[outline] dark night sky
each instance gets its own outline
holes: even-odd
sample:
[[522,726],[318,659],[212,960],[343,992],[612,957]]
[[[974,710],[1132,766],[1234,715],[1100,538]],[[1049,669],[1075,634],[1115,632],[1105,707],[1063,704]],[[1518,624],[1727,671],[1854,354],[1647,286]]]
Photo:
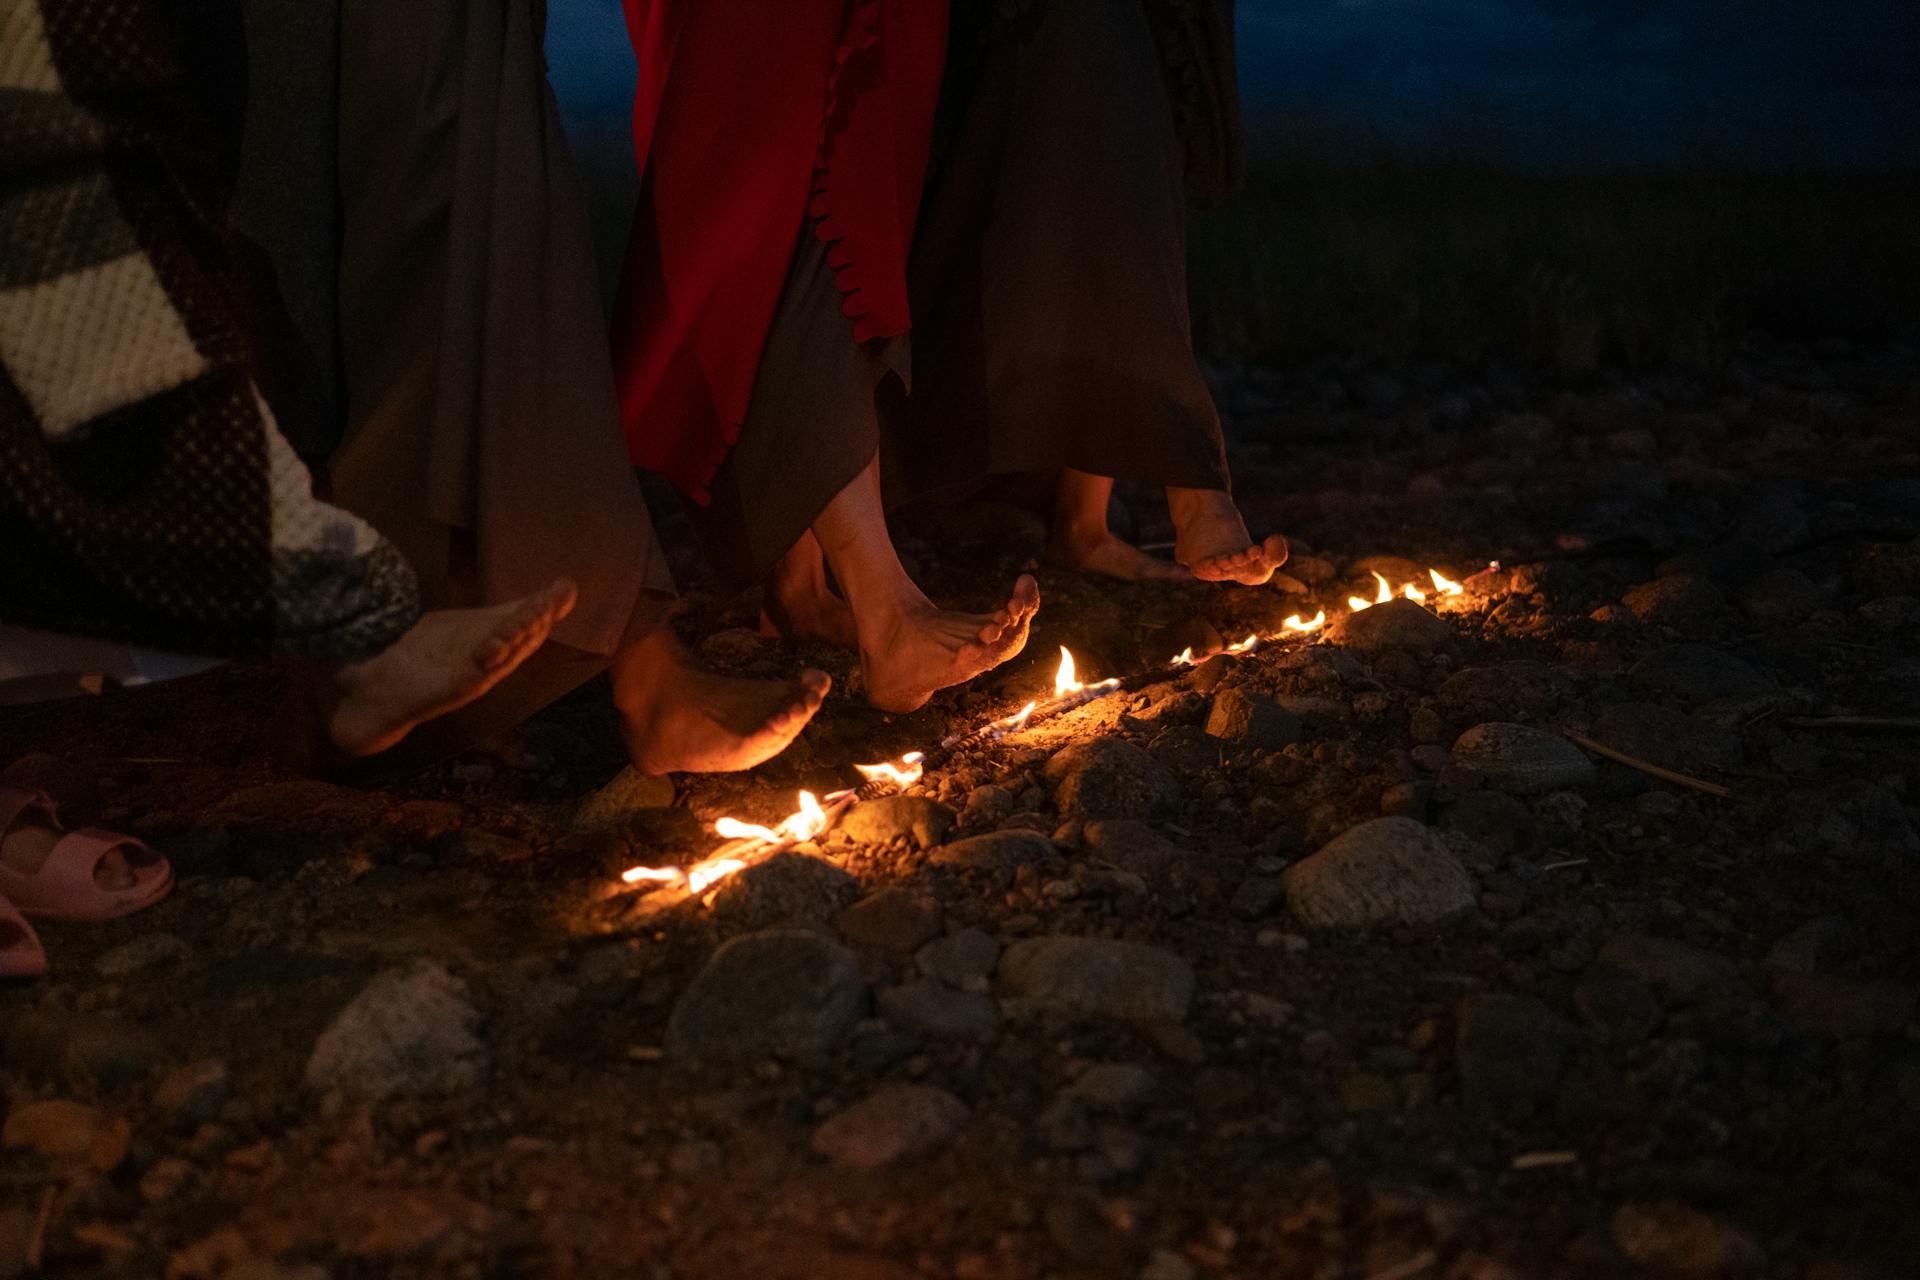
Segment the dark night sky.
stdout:
[[[1473,137],[1524,162],[1560,165],[1681,162],[1707,155],[1760,164],[1812,161],[1845,166],[1920,163],[1920,0],[1239,0],[1243,93],[1256,128],[1303,115],[1363,128],[1414,150]],[[555,82],[572,115],[620,113],[631,71],[615,0],[550,0],[550,48]]]

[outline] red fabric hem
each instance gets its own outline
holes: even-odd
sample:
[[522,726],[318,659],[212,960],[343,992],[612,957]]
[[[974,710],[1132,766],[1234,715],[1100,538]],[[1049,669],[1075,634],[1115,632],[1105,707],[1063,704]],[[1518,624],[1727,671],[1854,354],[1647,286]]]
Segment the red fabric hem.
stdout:
[[856,343],[897,335],[872,320],[872,309],[862,297],[871,286],[849,246],[853,232],[839,212],[843,202],[836,191],[832,161],[833,141],[845,130],[850,109],[840,93],[849,66],[863,55],[870,55],[880,45],[882,0],[862,0],[849,17],[847,32],[837,50],[828,80],[807,208],[814,235],[828,249],[827,260],[842,295],[842,312],[854,322]]

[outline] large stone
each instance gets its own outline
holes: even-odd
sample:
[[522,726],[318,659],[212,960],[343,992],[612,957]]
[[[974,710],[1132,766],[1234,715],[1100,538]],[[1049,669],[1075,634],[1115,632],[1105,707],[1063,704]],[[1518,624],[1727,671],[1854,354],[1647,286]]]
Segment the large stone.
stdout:
[[1170,952],[1140,944],[1106,939],[1051,936],[1020,941],[1007,951],[999,967],[999,984],[1011,1010],[1146,1023],[1184,1021],[1194,988],[1194,973],[1185,961]]
[[1147,877],[1159,875],[1190,856],[1145,823],[1131,820],[1118,819],[1088,822],[1083,830],[1083,844],[1090,853],[1125,870]]
[[1154,759],[1178,775],[1188,778],[1222,765],[1225,752],[1220,740],[1209,736],[1199,725],[1174,725],[1163,730],[1149,742],[1148,751]]
[[966,838],[952,842],[932,851],[930,861],[936,864],[977,870],[1010,871],[1040,863],[1056,855],[1055,847],[1048,837],[1033,830],[1009,829]]
[[929,1039],[986,1041],[992,1039],[998,1027],[999,1018],[996,1004],[987,995],[957,990],[932,979],[924,979],[902,986],[881,991],[878,1001],[878,1012],[895,1026]]
[[1492,722],[1470,728],[1453,744],[1453,760],[1480,773],[1490,785],[1513,794],[1532,795],[1590,785],[1597,772],[1595,764],[1577,747],[1557,735],[1519,724]]
[[1714,989],[1734,984],[1738,979],[1738,970],[1732,961],[1720,955],[1680,941],[1636,934],[1618,934],[1605,940],[1598,954],[1598,960],[1642,980],[1675,1001],[1691,1001]]
[[574,812],[572,825],[578,830],[600,830],[619,824],[637,812],[671,806],[675,798],[674,785],[669,777],[643,774],[628,766],[605,785],[583,798]]
[[1692,574],[1672,574],[1633,588],[1621,600],[1643,623],[1664,625],[1682,629],[1699,627],[1725,606],[1725,597],[1720,588],[1707,578]]
[[1664,647],[1638,662],[1629,672],[1629,681],[1642,690],[1695,706],[1726,698],[1746,699],[1774,692],[1775,684],[1743,659],[1701,644],[1675,644]]
[[1218,693],[1213,700],[1205,732],[1214,738],[1262,750],[1278,750],[1303,740],[1303,727],[1299,718],[1269,700],[1239,689],[1230,689]]
[[860,804],[849,810],[839,828],[852,839],[866,844],[885,844],[904,836],[919,848],[929,848],[941,843],[953,825],[955,816],[947,807],[924,796],[895,794]]
[[153,1099],[155,1109],[179,1128],[193,1126],[213,1120],[230,1095],[230,1085],[226,1065],[219,1058],[203,1058],[179,1067],[165,1076],[155,1088]]
[[1468,997],[1460,1009],[1456,1046],[1459,1069],[1466,1097],[1472,1104],[1492,1114],[1520,1118],[1553,1096],[1569,1054],[1579,1042],[1579,1030],[1534,997],[1494,993]]
[[1291,912],[1310,926],[1357,927],[1396,923],[1411,924],[1435,922],[1472,907],[1476,900],[1475,883],[1458,858],[1431,830],[1405,817],[1381,817],[1347,830],[1312,855],[1289,867],[1282,877]]
[[824,1122],[812,1135],[813,1150],[838,1164],[861,1170],[876,1169],[900,1159],[946,1144],[964,1128],[971,1114],[958,1098],[934,1086],[911,1084],[886,1085]]
[[127,1155],[131,1132],[125,1120],[67,1099],[20,1103],[8,1112],[4,1128],[0,1128],[0,1147],[31,1150],[55,1168],[73,1169],[86,1165],[103,1174],[116,1168]]
[[1168,769],[1139,747],[1121,738],[1104,737],[1068,747],[1056,753],[1046,765],[1045,775],[1056,784],[1056,805],[1063,814],[1087,818],[1145,818],[1177,808],[1182,798],[1178,784]]
[[859,881],[825,859],[788,851],[746,869],[724,881],[712,898],[713,918],[728,929],[740,931],[760,930],[778,924],[823,924],[830,921],[859,896]]
[[843,938],[855,945],[891,952],[911,952],[940,934],[943,912],[938,900],[928,894],[895,884],[879,890],[844,909],[834,921]]
[[870,994],[850,951],[830,939],[802,929],[775,929],[736,938],[719,948],[682,995],[670,1016],[665,1044],[669,1056],[680,1062],[747,1063],[770,1057],[811,1061],[824,1057],[844,1039],[867,1010]]
[[969,928],[927,943],[916,952],[916,962],[921,972],[962,991],[985,992],[999,960],[1002,947],[996,939],[977,929]]
[[1751,1239],[1719,1220],[1684,1205],[1670,1202],[1624,1204],[1615,1212],[1611,1226],[1615,1245],[1634,1263],[1669,1275],[1706,1277],[1735,1277],[1758,1269],[1764,1262],[1764,1254]]
[[476,1032],[480,1017],[468,997],[467,986],[436,963],[425,961],[408,968],[391,969],[376,976],[336,1017],[317,1039],[304,1075],[309,1087],[367,1100],[451,1092],[478,1084],[487,1070],[489,1054]]
[[1425,654],[1446,645],[1452,637],[1452,629],[1446,622],[1411,600],[1397,599],[1346,615],[1330,630],[1329,639],[1335,644],[1369,655],[1401,650]]

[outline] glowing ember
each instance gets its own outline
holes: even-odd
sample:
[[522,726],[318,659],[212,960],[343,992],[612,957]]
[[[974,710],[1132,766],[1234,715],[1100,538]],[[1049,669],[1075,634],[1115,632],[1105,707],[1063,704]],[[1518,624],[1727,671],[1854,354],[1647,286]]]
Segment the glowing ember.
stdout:
[[1438,570],[1430,569],[1429,572],[1435,588],[1442,596],[1458,596],[1464,594],[1464,586],[1443,576]]
[[[1077,680],[1076,663],[1067,647],[1060,647],[1061,660],[1054,681],[1054,693],[1057,698],[1070,693],[1081,691],[1085,686]],[[1191,662],[1191,650],[1187,656]]]
[[1291,615],[1284,621],[1283,625],[1287,630],[1300,633],[1309,633],[1323,627],[1326,622],[1326,612],[1322,609],[1310,620],[1302,620],[1298,614]]
[[1243,653],[1252,650],[1258,643],[1258,636],[1250,633],[1245,639],[1237,644],[1229,645],[1228,652],[1235,653]]
[[885,763],[873,765],[855,764],[854,768],[869,781],[889,781],[902,790],[920,780],[924,772],[922,764],[923,754],[917,751],[907,753],[900,758],[900,765]]

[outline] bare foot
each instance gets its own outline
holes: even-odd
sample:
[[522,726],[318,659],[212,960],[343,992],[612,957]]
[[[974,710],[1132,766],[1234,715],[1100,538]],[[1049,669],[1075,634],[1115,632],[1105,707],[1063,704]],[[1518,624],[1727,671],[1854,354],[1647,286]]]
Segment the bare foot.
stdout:
[[852,608],[831,586],[822,549],[811,531],[807,531],[774,567],[765,590],[763,628],[791,639],[816,638],[849,650],[859,647]]
[[1287,541],[1276,533],[1255,544],[1229,494],[1220,490],[1167,488],[1169,510],[1176,527],[1175,559],[1190,569],[1194,578],[1206,581],[1230,581],[1252,586],[1264,585],[1288,557]]
[[329,730],[334,746],[351,756],[369,756],[394,746],[419,724],[467,705],[498,684],[544,643],[556,623],[571,611],[577,594],[574,584],[564,578],[521,600],[486,608],[429,612],[390,648],[366,662],[342,667],[333,672],[339,700],[330,717]]
[[614,703],[621,716],[623,738],[635,768],[643,774],[737,771],[752,768],[784,750],[817,712],[832,683],[827,674],[810,668],[792,681],[749,680],[720,676],[695,664],[664,625],[618,655],[612,670]]
[[[50,815],[29,808],[21,814],[12,827],[0,835],[0,862],[13,871],[29,877],[38,873],[64,834],[52,824]],[[104,890],[115,891],[131,888],[135,882],[135,874],[118,849],[107,851],[95,867],[95,883]]]
[[1051,562],[1070,568],[1127,581],[1187,581],[1194,576],[1183,566],[1167,562],[1140,550],[1111,533],[1103,524],[1097,529],[1063,528],[1057,520],[1049,532],[1048,557]]
[[1012,658],[1023,649],[1040,600],[1037,582],[1029,575],[1019,577],[1006,605],[990,615],[956,613],[940,610],[922,596],[903,599],[893,607],[861,619],[860,650],[868,700],[883,711],[909,712],[925,704],[937,689],[964,682]]

